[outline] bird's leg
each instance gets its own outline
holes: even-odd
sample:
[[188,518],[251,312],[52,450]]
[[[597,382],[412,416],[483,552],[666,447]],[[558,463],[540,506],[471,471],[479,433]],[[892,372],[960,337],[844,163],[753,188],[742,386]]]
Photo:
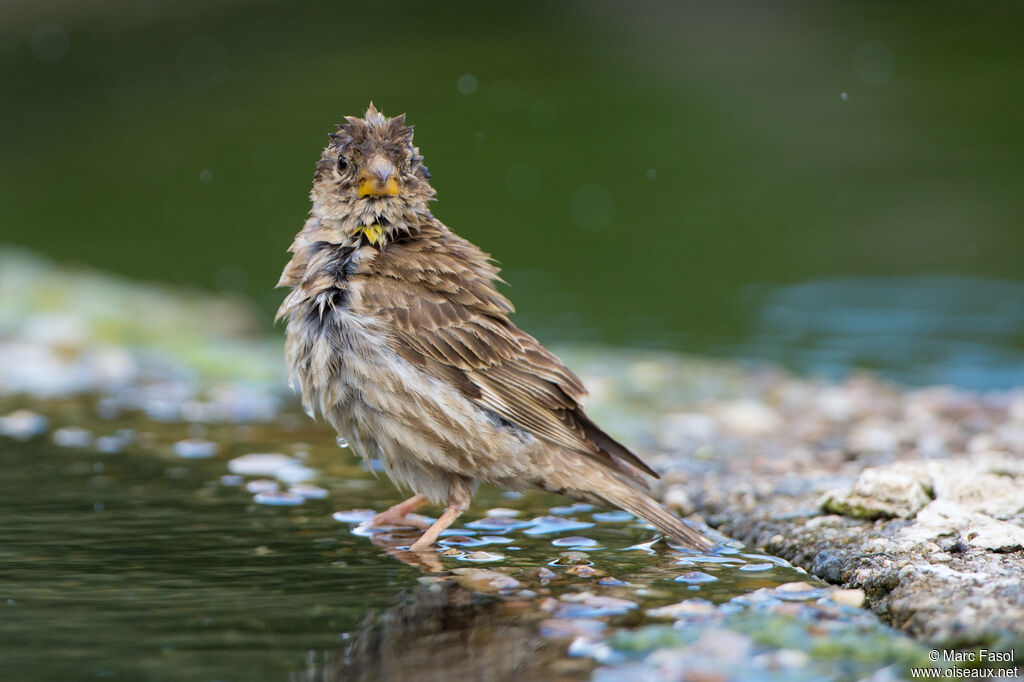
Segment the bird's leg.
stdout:
[[417,494],[412,497],[391,507],[387,510],[376,515],[370,520],[369,525],[374,526],[394,525],[407,526],[423,529],[428,528],[431,523],[425,517],[409,516],[410,513],[427,502],[427,497],[421,494]]
[[444,512],[423,534],[410,548],[413,551],[422,551],[431,547],[443,531],[451,525],[469,506],[473,490],[472,483],[466,477],[451,475],[449,481],[449,504]]

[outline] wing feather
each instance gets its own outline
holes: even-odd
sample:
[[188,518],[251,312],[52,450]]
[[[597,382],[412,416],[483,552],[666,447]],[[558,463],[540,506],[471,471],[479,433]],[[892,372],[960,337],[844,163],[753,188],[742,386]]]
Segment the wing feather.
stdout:
[[586,455],[635,479],[639,470],[657,477],[640,459],[601,430],[583,413],[580,403],[587,393],[579,379],[539,342],[507,320],[513,306],[493,287],[498,272],[478,249],[450,233],[442,233],[441,240],[391,244],[374,259],[369,271],[353,276],[353,290],[359,293],[351,303],[363,312],[384,316],[390,324],[399,354],[426,372],[455,385],[468,397],[507,421],[542,439]]

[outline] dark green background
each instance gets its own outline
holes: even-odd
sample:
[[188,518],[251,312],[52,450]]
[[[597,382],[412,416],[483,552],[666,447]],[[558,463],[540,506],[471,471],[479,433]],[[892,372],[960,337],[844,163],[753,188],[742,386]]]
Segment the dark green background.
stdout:
[[[760,306],[782,285],[852,275],[843,292],[883,277],[930,274],[1024,279],[1021,227],[1024,204],[1024,50],[1021,3],[678,4],[674,3],[360,3],[270,2],[68,2],[45,9],[9,8],[0,36],[3,148],[0,164],[0,240],[137,277],[249,293],[270,315],[283,293],[273,291],[289,242],[305,217],[313,165],[334,123],[374,102],[387,114],[407,112],[438,189],[437,216],[500,260],[522,324],[548,342],[581,340],[782,358],[798,342],[760,333]],[[945,298],[955,279],[924,292],[898,279],[925,308]],[[905,365],[922,354],[911,345],[889,360],[853,355],[851,363]],[[991,342],[1004,351],[1024,347],[1020,326],[1012,323]],[[459,79],[468,74],[478,83],[474,94],[460,94]]]

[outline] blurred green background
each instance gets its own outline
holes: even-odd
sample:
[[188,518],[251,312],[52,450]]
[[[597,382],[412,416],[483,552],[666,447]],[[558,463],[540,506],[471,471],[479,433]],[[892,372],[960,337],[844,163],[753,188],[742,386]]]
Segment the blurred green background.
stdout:
[[1024,170],[1022,3],[803,3],[389,3],[83,0],[6,6],[0,34],[3,146],[0,158],[0,241],[140,278],[246,293],[266,310],[267,327],[282,293],[273,289],[291,239],[305,218],[313,166],[335,123],[374,102],[387,114],[407,112],[438,189],[437,216],[500,260],[522,325],[547,342],[597,342],[781,360],[802,370],[838,373],[862,364],[911,382],[947,381],[982,387],[1024,384]]

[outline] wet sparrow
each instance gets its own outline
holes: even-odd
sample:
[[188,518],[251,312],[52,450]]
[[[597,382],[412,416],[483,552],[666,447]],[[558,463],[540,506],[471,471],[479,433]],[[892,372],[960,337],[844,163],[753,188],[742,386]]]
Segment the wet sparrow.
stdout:
[[681,544],[702,549],[711,544],[647,495],[644,475],[657,476],[645,463],[595,425],[583,412],[584,385],[562,362],[508,319],[513,305],[494,288],[498,270],[478,247],[454,234],[427,208],[435,193],[405,117],[386,118],[371,105],[363,119],[348,117],[322,154],[314,178],[311,215],[289,249],[293,255],[278,284],[292,288],[277,313],[287,320],[286,353],[293,383],[297,381],[307,413],[320,412],[364,458],[378,457],[390,479],[415,495],[377,516],[373,523],[428,525],[407,514],[428,501],[448,507],[412,546],[413,550],[427,549],[467,507],[480,481],[512,490],[536,487],[600,506],[620,507],[641,517]]

